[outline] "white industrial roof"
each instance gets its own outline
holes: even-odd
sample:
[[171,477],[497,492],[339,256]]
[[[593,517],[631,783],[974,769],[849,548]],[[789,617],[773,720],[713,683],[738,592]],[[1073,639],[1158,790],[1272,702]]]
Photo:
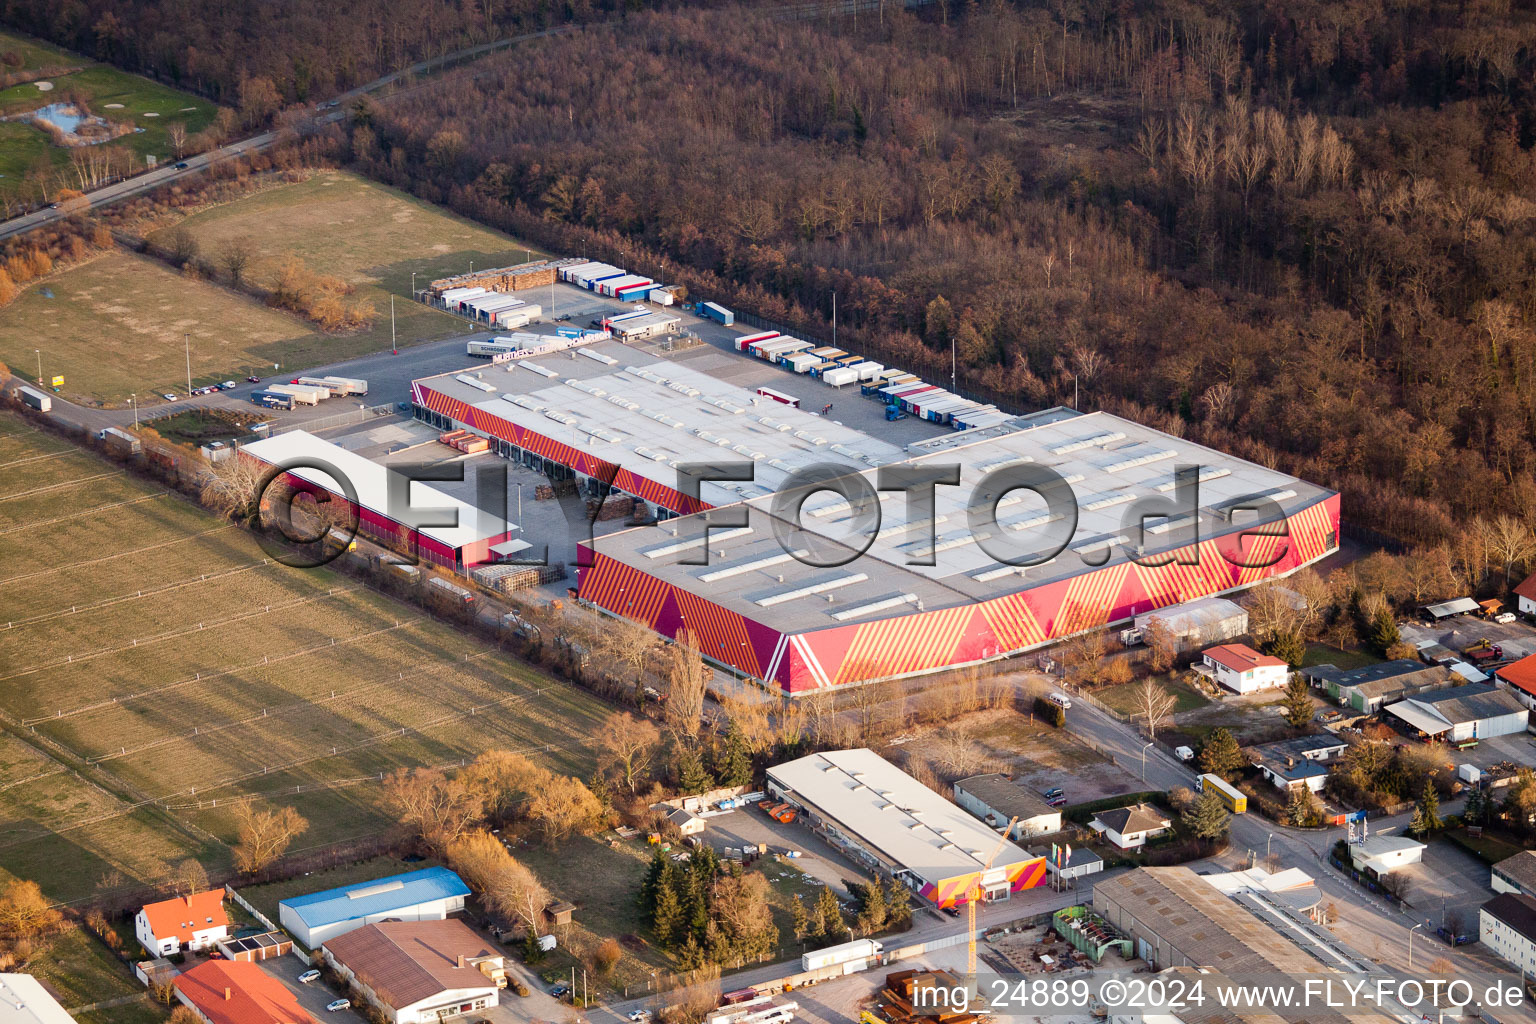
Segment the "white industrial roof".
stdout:
[[[794,791],[867,845],[931,883],[978,871],[1002,839],[998,833],[868,748],[817,753],[769,768],[766,774],[781,787]],[[1004,842],[993,862],[993,870],[1034,858],[1012,842]]]
[[74,1024],[74,1020],[52,995],[46,991],[35,977],[27,974],[7,973],[0,975],[0,1024]]
[[[436,521],[447,517],[445,513],[456,514],[458,525],[450,527],[425,526],[418,529],[421,534],[450,547],[461,547],[483,539],[519,530],[517,525],[506,522],[465,502],[420,482],[409,484],[410,508],[390,510],[388,498],[388,477],[394,470],[302,430],[294,430],[242,446],[241,450],[272,465],[285,466],[302,459],[312,459],[329,465],[345,476],[355,492],[359,505],[410,526],[423,519]],[[300,467],[291,474],[342,495],[347,493],[334,476],[321,470]]]

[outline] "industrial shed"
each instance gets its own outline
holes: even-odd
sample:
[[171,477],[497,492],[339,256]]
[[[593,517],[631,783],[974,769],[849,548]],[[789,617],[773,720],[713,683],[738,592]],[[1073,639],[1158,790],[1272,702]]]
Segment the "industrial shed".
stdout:
[[[347,499],[347,487],[324,470],[299,467],[283,475],[300,491],[326,494],[330,499],[350,505],[356,517],[358,532],[387,546],[402,548],[435,565],[462,573],[478,565],[499,560],[496,548],[512,541],[521,528],[423,483],[409,484],[409,508],[390,507],[391,476],[403,487],[406,481],[393,470],[299,429],[242,446],[241,455],[276,470],[310,459],[343,473],[357,500],[352,502]],[[416,524],[435,521],[452,515],[457,526],[428,526]]]
[[1248,630],[1248,614],[1242,607],[1231,601],[1218,598],[1204,598],[1135,616],[1135,627],[1145,638],[1154,627],[1163,631],[1180,651],[1196,650],[1212,644],[1218,644],[1245,634]]
[[1506,691],[1491,684],[1470,684],[1464,686],[1423,694],[1386,706],[1383,714],[1411,735],[1427,741],[1439,740],[1455,744],[1471,744],[1477,740],[1525,732],[1528,724],[1529,710]]
[[1345,671],[1331,664],[1303,668],[1299,671],[1310,684],[1319,688],[1340,705],[1364,714],[1374,713],[1384,705],[1406,697],[1441,689],[1451,685],[1454,680],[1449,670],[1441,665],[1427,665],[1415,659],[1400,659]]
[[454,872],[442,867],[435,867],[365,882],[357,883],[284,900],[279,903],[280,924],[304,946],[312,949],[333,938],[368,924],[390,919],[409,921],[443,920],[450,914],[462,910],[470,890]]
[[326,941],[322,948],[325,962],[360,990],[391,1024],[433,1024],[498,1005],[501,990],[507,986],[504,956],[460,920],[394,921],[367,925]]
[[[559,479],[572,478],[587,495],[629,494],[655,505],[661,524],[601,536],[579,556],[579,596],[610,612],[642,622],[668,638],[691,629],[709,660],[794,693],[973,664],[1041,647],[1077,633],[1285,576],[1337,547],[1338,494],[1111,415],[1057,409],[897,447],[883,439],[766,398],[675,361],[651,360],[609,341],[584,349],[606,359],[529,360],[487,371],[477,387],[450,373],[412,383],[419,416],[443,430],[465,427],[491,439],[496,451]],[[874,489],[880,469],[896,465],[915,472],[959,470],[959,485],[937,487],[932,518],[911,517],[900,491],[881,491],[879,532],[863,552],[848,545],[852,506],[832,490],[809,495],[797,524],[778,517],[774,498],[794,473],[813,464],[845,469]],[[1032,492],[1017,490],[996,497],[997,538],[970,528],[971,500],[991,473],[1025,463],[1054,470],[1077,501],[1076,525],[1065,547],[1046,563],[1022,565],[1059,520]],[[1143,552],[1129,550],[1123,517],[1145,502],[1172,500],[1178,466],[1199,466],[1199,509],[1149,524]],[[678,467],[698,462],[738,464],[750,481],[703,481],[696,496],[684,492]],[[1197,634],[1213,643],[1246,629],[1246,614],[1229,603],[1200,606],[1215,615]],[[687,564],[684,557],[702,552],[706,512],[729,505],[743,506],[747,525],[710,531],[706,565]],[[826,553],[819,566],[797,556],[777,539],[784,532],[808,534]],[[1275,519],[1261,526],[1246,512],[1257,495],[1276,505]],[[932,527],[932,565],[923,561]],[[1198,541],[1186,532],[1198,520]]]
[[1006,827],[1010,820],[1017,819],[1010,837],[1015,840],[1053,833],[1062,830],[1062,818],[1060,810],[1047,804],[1044,798],[1020,785],[1008,776],[1000,773],[990,773],[959,780],[953,786],[956,803],[994,828]]
[[[1013,892],[1037,886],[1046,874],[1045,859],[1004,841],[993,830],[869,749],[862,748],[814,754],[767,769],[768,789],[780,799],[794,805],[819,833],[854,859],[903,882],[938,907],[948,907],[965,903],[978,878],[986,901],[1007,900]],[[982,868],[995,849],[991,869]]]

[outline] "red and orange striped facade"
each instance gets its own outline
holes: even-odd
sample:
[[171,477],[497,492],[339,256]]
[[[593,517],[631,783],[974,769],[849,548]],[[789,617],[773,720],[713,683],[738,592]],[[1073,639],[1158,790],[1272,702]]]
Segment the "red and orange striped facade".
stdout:
[[[974,886],[979,882],[980,871],[952,877],[924,887],[920,894],[941,908],[965,904]],[[1047,873],[1046,858],[1042,856],[1008,865],[1005,870],[1011,892],[1017,892],[1033,888],[1043,881]]]
[[412,383],[413,398],[416,404],[490,437],[508,442],[583,475],[601,481],[626,494],[633,495],[679,514],[688,514],[713,508],[709,503],[690,497],[675,489],[598,458],[570,444],[566,444],[436,390],[422,380]]
[[1150,567],[1126,561],[971,604],[801,632],[784,632],[742,615],[639,568],[590,549],[580,561],[591,563],[579,571],[579,596],[611,612],[645,624],[669,638],[691,629],[707,657],[794,693],[866,680],[923,673],[982,661],[1039,647],[1082,631],[1183,602],[1237,590],[1266,579],[1288,574],[1334,550],[1339,526],[1339,495],[1331,495],[1290,515],[1283,532],[1270,536],[1236,532],[1178,550],[1166,564]]

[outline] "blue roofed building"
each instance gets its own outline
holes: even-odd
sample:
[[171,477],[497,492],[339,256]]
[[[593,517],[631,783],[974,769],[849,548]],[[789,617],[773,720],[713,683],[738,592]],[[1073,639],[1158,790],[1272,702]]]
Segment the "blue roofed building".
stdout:
[[284,900],[279,903],[280,923],[302,945],[312,949],[334,937],[364,926],[387,920],[412,921],[444,920],[452,913],[463,910],[469,889],[457,874],[445,868],[435,867],[349,885]]

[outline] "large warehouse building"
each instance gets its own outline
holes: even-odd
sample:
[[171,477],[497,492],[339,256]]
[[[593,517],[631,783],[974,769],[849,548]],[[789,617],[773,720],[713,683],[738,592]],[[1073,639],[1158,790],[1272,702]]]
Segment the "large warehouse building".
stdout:
[[[377,541],[413,552],[418,558],[461,574],[478,565],[514,556],[528,545],[512,536],[521,528],[418,481],[409,484],[409,509],[390,506],[390,468],[302,430],[294,430],[242,446],[241,453],[272,469],[295,467],[283,477],[298,490],[351,506],[358,532]],[[347,479],[345,483],[324,470],[304,462],[333,468]],[[419,523],[443,521],[453,518],[453,526],[426,526]],[[348,483],[355,502],[348,499]]]
[[[1045,859],[1005,841],[992,829],[867,748],[817,753],[767,769],[768,790],[801,810],[814,827],[838,847],[887,876],[894,876],[939,907],[963,904],[979,879],[985,901],[1008,899],[1013,892],[1035,887],[1046,875]],[[984,867],[996,850],[990,869]]]
[[[698,540],[701,523],[675,521],[598,538],[579,572],[580,597],[672,637],[690,631],[708,658],[791,692],[926,672],[1002,657],[1173,604],[1240,589],[1315,561],[1337,548],[1339,505],[1336,493],[1109,414],[1055,409],[981,428],[949,432],[901,447],[824,417],[774,402],[676,361],[653,360],[612,342],[546,360],[526,360],[484,372],[470,383],[455,373],[416,382],[412,394],[423,418],[443,429],[465,428],[490,438],[494,451],[558,478],[573,478],[593,495],[616,491],[651,501],[661,515],[695,516],[726,505],[744,505],[747,525],[710,531],[707,547]],[[877,468],[899,465],[917,471],[959,466],[959,486],[937,486],[934,512],[912,515],[901,491],[880,491],[878,535],[861,554],[849,501],[828,490],[807,498],[797,527],[773,513],[774,496],[796,472],[816,465],[877,485]],[[1175,467],[1198,467],[1198,541],[1184,539],[1192,523],[1148,518],[1145,548],[1133,559],[1124,516],[1154,498],[1176,508]],[[1075,509],[1051,510],[1027,489],[982,496],[977,484],[995,470],[1019,466],[1051,470],[1070,487]],[[694,498],[679,483],[680,465],[731,461],[751,468],[751,481],[705,481]],[[1048,535],[1070,528],[1066,547],[1043,565],[1018,566]],[[996,504],[997,537],[986,538],[971,525],[973,504]],[[1279,511],[1260,536],[1249,508],[1257,496]],[[786,536],[808,540],[818,551],[814,566]],[[708,565],[685,564],[704,552]]]

